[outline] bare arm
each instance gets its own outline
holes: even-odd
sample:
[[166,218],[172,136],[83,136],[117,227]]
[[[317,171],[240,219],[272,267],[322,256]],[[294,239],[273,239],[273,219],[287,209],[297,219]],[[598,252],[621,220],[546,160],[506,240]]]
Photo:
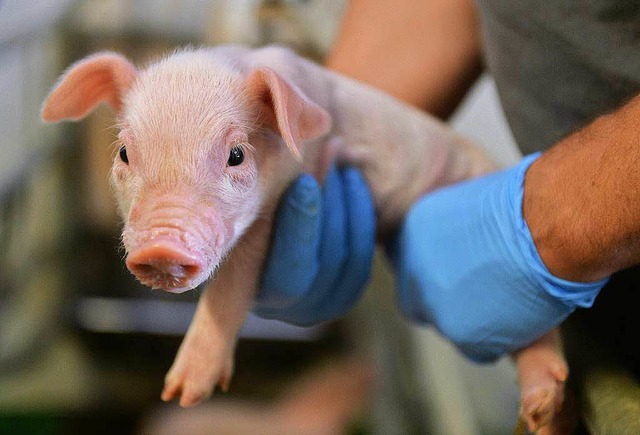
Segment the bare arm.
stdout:
[[337,71],[377,87],[398,98],[444,119],[453,111],[481,70],[479,27],[473,0],[396,0],[350,0],[337,41],[327,61],[327,66]]
[[640,96],[636,98],[612,114],[603,116],[582,130],[566,138],[547,152],[530,167],[525,179],[524,214],[537,248],[544,263],[553,274],[563,278],[578,281],[593,281],[607,276],[614,272],[638,263],[640,258],[640,172],[637,165],[640,158],[640,130],[638,122],[640,118]]

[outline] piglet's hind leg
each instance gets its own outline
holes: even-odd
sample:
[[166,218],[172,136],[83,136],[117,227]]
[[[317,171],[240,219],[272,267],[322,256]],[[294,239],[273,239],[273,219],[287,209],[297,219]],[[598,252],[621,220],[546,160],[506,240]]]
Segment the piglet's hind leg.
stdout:
[[521,390],[521,415],[527,424],[529,431],[533,432],[542,430],[538,433],[556,433],[551,429],[555,426],[554,420],[558,418],[564,398],[564,384],[568,376],[568,368],[561,351],[559,332],[555,329],[526,348],[521,350],[513,355],[517,366]]

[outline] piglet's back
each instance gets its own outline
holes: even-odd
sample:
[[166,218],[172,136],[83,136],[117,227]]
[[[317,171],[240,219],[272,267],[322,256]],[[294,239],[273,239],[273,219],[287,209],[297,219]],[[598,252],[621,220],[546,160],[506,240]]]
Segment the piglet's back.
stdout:
[[329,112],[332,118],[332,130],[319,146],[309,148],[305,157],[305,167],[308,171],[335,156],[339,161],[356,166],[361,169],[372,191],[378,212],[380,231],[384,232],[396,226],[414,201],[423,194],[436,188],[485,173],[496,168],[495,164],[478,148],[457,134],[441,121],[372,87],[324,68],[281,47],[268,47],[251,52],[252,63],[268,66],[299,87],[305,95]]

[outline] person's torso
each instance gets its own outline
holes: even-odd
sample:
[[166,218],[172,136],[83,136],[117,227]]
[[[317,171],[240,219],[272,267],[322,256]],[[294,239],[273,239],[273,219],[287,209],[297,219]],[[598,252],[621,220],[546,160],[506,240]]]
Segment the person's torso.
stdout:
[[519,147],[525,154],[549,147],[566,135],[600,115],[612,111],[633,96],[640,93],[640,3],[636,0],[560,0],[537,2],[526,0],[478,0],[483,32],[486,62],[496,82],[504,110]]

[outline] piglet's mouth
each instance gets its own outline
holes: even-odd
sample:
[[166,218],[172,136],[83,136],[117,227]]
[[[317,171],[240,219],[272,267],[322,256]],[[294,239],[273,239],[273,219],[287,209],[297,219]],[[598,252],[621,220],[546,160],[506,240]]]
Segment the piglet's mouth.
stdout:
[[152,240],[130,252],[126,260],[126,265],[141,283],[155,289],[159,288],[172,293],[180,293],[194,288],[203,282],[208,277],[204,261],[178,244],[168,239]]

